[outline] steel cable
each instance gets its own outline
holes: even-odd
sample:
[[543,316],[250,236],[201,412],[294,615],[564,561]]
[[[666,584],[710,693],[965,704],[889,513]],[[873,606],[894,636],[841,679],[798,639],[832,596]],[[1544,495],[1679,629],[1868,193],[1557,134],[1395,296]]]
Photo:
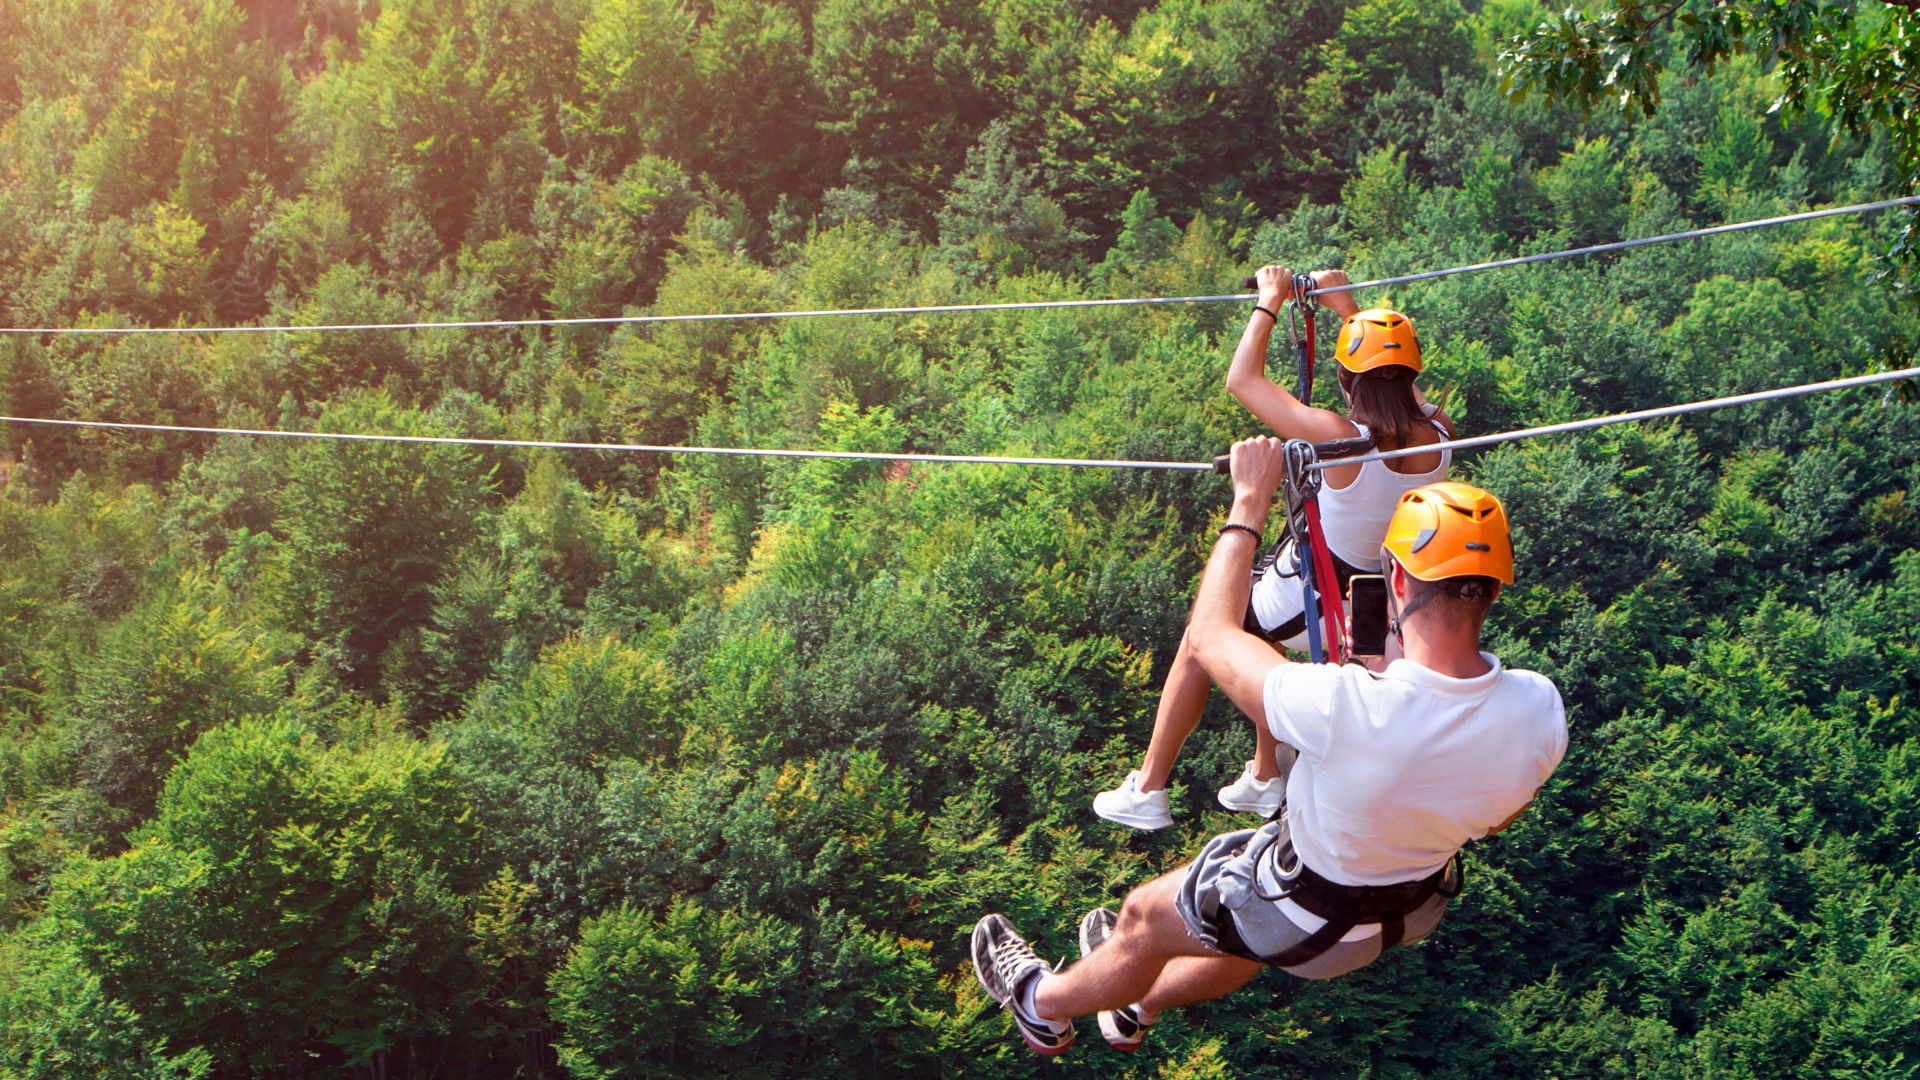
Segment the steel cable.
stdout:
[[[405,330],[518,328],[554,326],[627,325],[730,321],[758,321],[843,316],[909,315],[943,313],[1242,302],[1257,298],[1252,293],[1107,299],[1093,299],[726,313],[347,324],[302,324],[195,327],[0,327],[0,335],[99,336],[227,334]],[[1572,249],[1378,279],[1312,290],[1310,296],[1441,278],[1449,276],[1609,252],[1835,216],[1863,214],[1920,203],[1920,195],[1836,207]]]
[[[780,458],[835,459],[922,463],[983,464],[1203,472],[1216,472],[1216,463],[1138,460],[933,454],[592,443],[364,433],[313,432],[8,416],[0,416],[0,423],[168,433],[392,443],[468,445],[489,447]],[[1445,446],[1456,451],[1548,435],[1569,433],[1617,424],[1644,421],[1819,393],[1888,383],[1920,377],[1920,366],[1508,431],[1450,441]],[[1432,453],[1433,445],[1380,451],[1311,464],[1310,468],[1322,469]]]

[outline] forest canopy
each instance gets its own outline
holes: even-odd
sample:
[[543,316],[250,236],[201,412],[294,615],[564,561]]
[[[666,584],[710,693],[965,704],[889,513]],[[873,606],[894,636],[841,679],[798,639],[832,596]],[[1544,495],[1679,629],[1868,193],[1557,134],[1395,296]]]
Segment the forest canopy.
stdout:
[[[1203,838],[1243,824],[1206,797],[1247,759],[1247,728],[1217,699],[1175,774],[1175,828],[1143,836],[1095,820],[1088,804],[1140,751],[1227,485],[1203,475],[324,443],[0,425],[0,1076],[575,1076],[1028,1075],[1032,1064],[966,970],[965,930],[993,909],[1039,929],[1042,956],[1069,955],[1071,917],[1187,860]],[[1550,13],[1529,0],[776,0],[0,0],[0,316],[12,327],[469,321],[1223,293],[1264,261],[1381,276],[1909,193],[1913,149],[1890,104],[1772,109],[1794,86],[1793,53],[1688,46],[1696,25],[1641,21],[1651,55],[1700,57],[1634,84],[1658,109],[1582,109],[1576,86],[1513,98],[1513,57]],[[1467,888],[1434,938],[1332,984],[1266,973],[1239,995],[1167,1018],[1134,1059],[1083,1046],[1058,1067],[1082,1076],[1911,1076],[1920,1071],[1919,414],[1900,396],[1856,391],[1465,453],[1457,473],[1501,495],[1515,524],[1519,579],[1493,609],[1491,648],[1559,683],[1573,730],[1566,762],[1516,827],[1468,850]],[[126,337],[9,336],[0,343],[0,414],[145,423],[575,441],[1202,460],[1260,428],[1223,390],[1246,309],[1232,304],[721,323]],[[1910,365],[1920,320],[1882,274],[1906,222],[1894,215],[1839,219],[1362,293],[1413,316],[1429,363],[1423,384],[1471,434]],[[1848,32],[1904,38],[1907,15],[1867,2]]]

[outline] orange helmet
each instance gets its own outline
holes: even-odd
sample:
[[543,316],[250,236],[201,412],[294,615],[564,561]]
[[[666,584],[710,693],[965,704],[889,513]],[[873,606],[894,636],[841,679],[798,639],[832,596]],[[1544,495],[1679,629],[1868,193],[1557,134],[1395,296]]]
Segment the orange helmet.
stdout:
[[1486,576],[1512,585],[1514,557],[1507,518],[1499,498],[1465,482],[1443,481],[1418,487],[1401,495],[1381,546],[1412,576],[1428,581],[1470,576]]
[[1355,374],[1387,366],[1405,366],[1418,373],[1422,367],[1421,355],[1411,321],[1398,311],[1386,308],[1374,308],[1359,312],[1345,319],[1336,343],[1336,359],[1345,369]]

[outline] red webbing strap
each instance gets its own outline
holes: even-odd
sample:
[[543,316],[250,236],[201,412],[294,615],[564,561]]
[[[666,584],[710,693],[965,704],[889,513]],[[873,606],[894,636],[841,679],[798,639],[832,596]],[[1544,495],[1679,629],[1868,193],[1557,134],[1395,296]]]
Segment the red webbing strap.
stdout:
[[1316,499],[1309,499],[1303,504],[1307,525],[1307,538],[1323,621],[1326,653],[1332,663],[1345,663],[1344,601],[1331,554],[1324,541]]

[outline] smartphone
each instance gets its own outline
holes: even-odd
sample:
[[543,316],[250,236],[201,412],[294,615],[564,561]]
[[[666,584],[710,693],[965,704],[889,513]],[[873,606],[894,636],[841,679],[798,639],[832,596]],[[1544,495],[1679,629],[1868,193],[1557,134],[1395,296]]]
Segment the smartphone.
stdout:
[[1375,574],[1358,574],[1349,579],[1348,591],[1350,653],[1357,657],[1378,657],[1384,655],[1388,625],[1387,590],[1384,576]]

